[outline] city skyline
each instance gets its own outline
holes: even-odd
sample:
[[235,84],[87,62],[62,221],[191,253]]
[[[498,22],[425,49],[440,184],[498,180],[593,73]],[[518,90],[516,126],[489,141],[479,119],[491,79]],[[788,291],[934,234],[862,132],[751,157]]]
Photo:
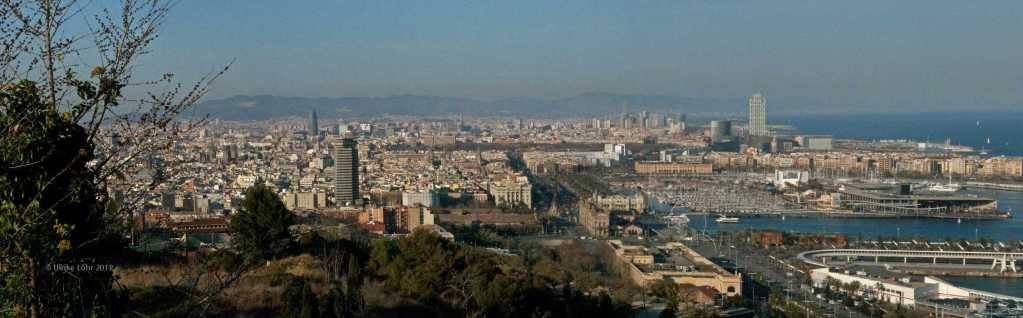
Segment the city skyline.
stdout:
[[976,7],[944,0],[830,2],[693,0],[636,2],[548,1],[314,1],[285,5],[264,0],[196,2],[165,0],[6,0],[0,8],[0,316],[27,317],[596,317],[619,318],[658,317],[1023,317],[1023,143],[1021,139],[1023,42],[1013,41],[1023,23],[1023,2],[993,0]]

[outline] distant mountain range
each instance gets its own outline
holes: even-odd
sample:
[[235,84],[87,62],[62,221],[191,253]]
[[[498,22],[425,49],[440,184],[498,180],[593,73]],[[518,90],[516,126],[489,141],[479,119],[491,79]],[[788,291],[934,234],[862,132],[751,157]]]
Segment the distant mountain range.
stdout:
[[[313,108],[322,119],[342,118],[347,119],[380,117],[389,115],[422,117],[451,115],[524,117],[529,118],[557,118],[602,116],[609,115],[617,118],[624,103],[628,102],[630,112],[645,110],[661,112],[685,113],[695,120],[722,119],[744,120],[746,113],[746,97],[702,98],[670,96],[605,93],[586,93],[566,98],[550,98],[520,97],[491,100],[441,96],[407,95],[394,95],[383,97],[296,97],[265,95],[248,96],[244,95],[204,101],[195,108],[196,113],[209,113],[214,118],[233,121],[254,121],[296,116],[305,117]],[[857,100],[822,100],[810,97],[767,96],[768,120],[788,117],[810,115],[848,115],[852,113],[935,112],[960,111],[967,108],[971,111],[1003,111],[1007,109],[1019,109],[1019,105],[992,103],[986,106],[971,104],[968,108],[952,102],[922,106],[894,105],[898,101],[873,100],[869,98]]]
[[[585,116],[620,113],[626,101],[630,112],[645,110],[664,113],[711,114],[731,114],[744,113],[746,109],[746,98],[695,98],[675,96],[638,95],[603,93],[587,93],[562,99],[512,98],[490,101],[485,101],[465,98],[411,95],[396,95],[384,97],[346,97],[326,98],[290,97],[266,95],[250,96],[238,96],[222,99],[205,101],[199,105],[197,112],[208,113],[213,117],[230,120],[260,120],[291,116],[304,116],[314,109],[321,118],[355,118],[397,115],[431,116],[450,114],[565,117],[572,116]],[[769,96],[768,108],[774,111],[780,111],[773,104]],[[796,105],[807,105],[810,101],[803,99]],[[787,109],[792,110],[793,104],[785,103]]]

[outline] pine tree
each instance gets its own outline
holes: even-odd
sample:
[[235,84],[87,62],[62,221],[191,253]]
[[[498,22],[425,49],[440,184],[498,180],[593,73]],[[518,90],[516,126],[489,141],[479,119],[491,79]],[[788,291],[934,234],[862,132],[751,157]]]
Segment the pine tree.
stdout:
[[348,261],[349,267],[345,275],[344,288],[344,309],[342,313],[346,316],[357,316],[362,313],[364,305],[364,301],[361,290],[362,276],[361,271],[361,267],[356,259],[353,257]]
[[292,213],[288,211],[278,196],[268,187],[260,183],[247,190],[240,211],[231,218],[231,229],[234,233],[232,241],[236,249],[249,261],[269,260],[285,255],[292,249],[293,243],[289,228],[294,222]]
[[332,318],[347,317],[338,314],[342,311],[338,308],[343,296],[341,291],[336,287],[329,290],[320,303],[320,309],[321,317],[328,318]]
[[309,284],[304,284],[301,299],[302,304],[301,306],[301,310],[298,317],[301,318],[313,318],[320,317],[318,298],[312,290]]
[[292,278],[289,282],[284,291],[283,297],[285,301],[285,306],[284,310],[288,317],[298,317],[300,314],[303,307],[303,301],[304,291],[306,287],[306,284],[304,280],[297,278]]

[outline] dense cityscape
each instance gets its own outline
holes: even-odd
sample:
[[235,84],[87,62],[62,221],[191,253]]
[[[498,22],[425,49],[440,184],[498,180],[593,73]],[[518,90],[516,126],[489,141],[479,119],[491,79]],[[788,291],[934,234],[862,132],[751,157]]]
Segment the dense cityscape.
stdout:
[[[295,231],[309,233],[364,233],[397,239],[422,229],[456,242],[471,243],[507,257],[520,257],[522,241],[556,246],[575,239],[608,251],[606,262],[618,267],[613,271],[641,289],[666,281],[701,295],[687,301],[736,316],[770,307],[747,290],[787,283],[786,292],[832,296],[814,307],[801,308],[816,315],[834,311],[835,300],[860,299],[849,308],[870,316],[870,310],[889,310],[888,305],[904,306],[906,311],[969,315],[1010,310],[982,306],[996,300],[1015,302],[1019,297],[958,286],[941,280],[943,274],[1016,277],[1023,240],[928,240],[922,237],[857,238],[843,233],[790,233],[769,228],[746,229],[741,225],[750,218],[872,218],[877,219],[932,218],[952,222],[987,220],[1001,222],[1014,216],[996,198],[963,189],[1019,191],[1023,173],[1023,157],[985,156],[970,147],[909,141],[836,140],[831,136],[792,133],[799,128],[770,126],[764,94],[750,96],[746,122],[721,120],[692,124],[685,115],[626,110],[612,117],[565,119],[490,118],[459,115],[435,118],[320,119],[314,110],[305,118],[285,118],[256,122],[214,121],[174,144],[153,169],[180,170],[144,198],[146,214],[135,217],[136,248],[152,251],[187,242],[208,250],[231,246],[231,216],[237,213],[248,189],[259,183],[267,185],[287,209],[303,220]],[[797,245],[768,253],[789,276],[773,280],[753,268],[771,263],[753,265],[728,254],[740,249]],[[151,182],[140,175],[111,186],[116,194]],[[720,299],[750,297],[743,307],[726,307]],[[664,307],[626,298],[639,311]],[[842,296],[842,287],[855,282],[863,288]],[[699,219],[717,224],[718,231],[708,232]],[[480,242],[480,232],[493,237]]]
[[0,44],[0,172],[0,317],[1023,317],[1023,222],[1014,209],[1023,208],[1023,155],[1003,151],[1012,141],[962,142],[958,136],[864,138],[803,127],[778,117],[788,98],[775,103],[770,90],[754,90],[731,102],[733,111],[713,112],[669,99],[606,94],[621,110],[609,111],[605,101],[580,102],[579,113],[477,109],[472,102],[403,95],[405,112],[342,104],[325,106],[295,99],[274,100],[281,114],[242,116],[230,111],[257,107],[241,99],[204,97],[234,65],[208,73],[194,86],[178,84],[167,93],[133,97],[135,86],[171,84],[171,75],[153,83],[131,80],[137,55],[145,54],[173,4],[127,1],[90,31],[104,64],[85,67],[63,59],[78,52],[77,38],[55,39],[80,4],[41,0],[27,3],[0,1]]

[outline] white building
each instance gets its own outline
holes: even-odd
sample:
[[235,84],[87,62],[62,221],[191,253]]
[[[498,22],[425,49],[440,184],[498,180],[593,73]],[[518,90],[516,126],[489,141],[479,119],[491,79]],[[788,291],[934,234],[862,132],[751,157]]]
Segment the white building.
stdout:
[[316,210],[314,209],[325,207],[325,201],[326,197],[323,193],[313,192],[289,192],[287,193],[281,194],[281,199],[285,205],[286,208],[290,210]]
[[594,194],[594,203],[602,209],[609,211],[629,211],[646,212],[648,209],[648,204],[646,196],[641,191],[636,191],[632,193],[603,194]]
[[304,210],[309,210],[317,208],[317,197],[318,193],[310,192],[301,192],[297,194],[297,209]]
[[617,159],[615,160],[620,160],[622,156],[628,155],[628,151],[625,144],[604,144],[604,153],[616,155]]
[[439,200],[436,192],[431,190],[432,191],[408,192],[402,192],[402,205],[411,207],[412,206],[421,205],[425,207],[432,207],[437,205]]
[[775,174],[771,181],[779,188],[796,187],[809,181],[809,172],[801,170],[776,170]]
[[910,281],[908,277],[897,280],[893,279],[869,276],[863,272],[842,271],[830,268],[819,268],[811,271],[811,278],[815,287],[824,287],[829,278],[843,284],[851,284],[857,281],[861,287],[857,294],[876,298],[881,301],[904,306],[914,306],[917,300],[937,297],[939,290],[938,284],[932,284],[921,281]]
[[766,124],[766,114],[765,99],[763,95],[758,93],[749,97],[748,104],[749,108],[748,112],[749,118],[749,135],[754,136],[769,136]]
[[235,183],[236,187],[243,188],[248,188],[254,185],[257,179],[257,177],[252,175],[239,175],[235,181]]

